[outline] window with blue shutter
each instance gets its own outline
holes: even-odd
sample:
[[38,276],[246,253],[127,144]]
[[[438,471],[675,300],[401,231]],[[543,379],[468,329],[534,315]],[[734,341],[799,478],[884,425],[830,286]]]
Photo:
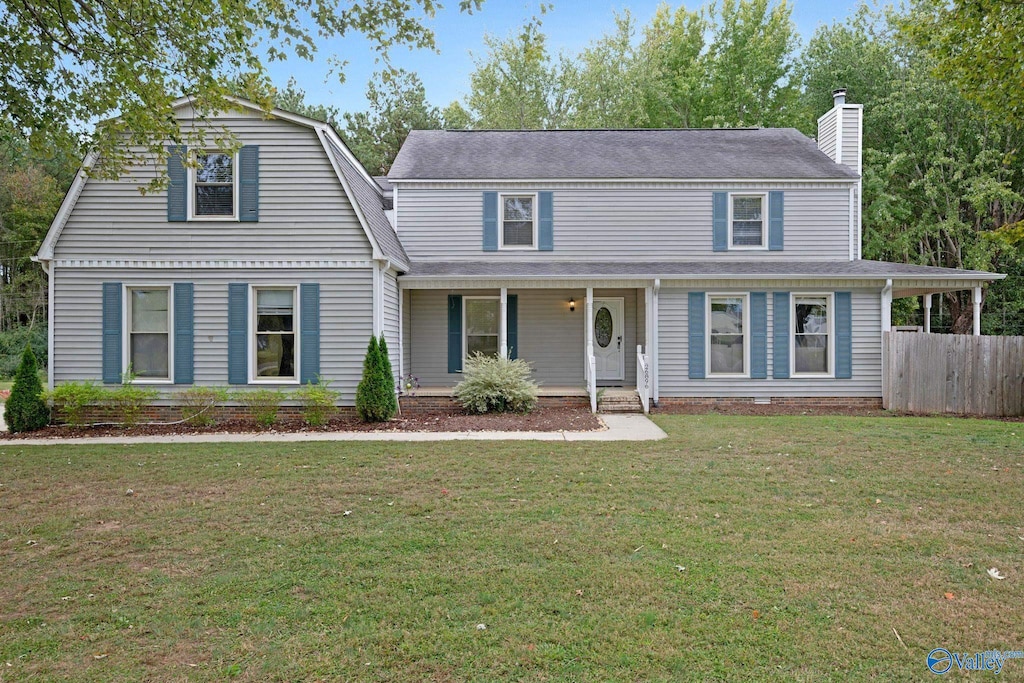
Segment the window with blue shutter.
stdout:
[[169,182],[167,190],[167,221],[172,222],[182,222],[187,220],[187,198],[188,188],[187,173],[183,162],[183,158],[187,152],[187,146],[168,146],[167,174]]
[[774,292],[773,299],[773,377],[777,379],[786,379],[790,377],[790,292]]
[[192,384],[194,380],[194,288],[193,283],[175,283],[173,287],[174,333],[174,373],[173,377],[175,384]]
[[255,145],[246,145],[239,150],[239,212],[238,217],[240,222],[258,222],[259,218],[259,147]]
[[751,292],[750,297],[750,329],[751,339],[750,360],[751,364],[750,375],[751,379],[765,379],[767,375],[767,294],[763,292]]
[[448,295],[448,373],[458,373],[462,371],[462,295]]
[[852,379],[852,299],[851,292],[836,292],[834,297],[835,301],[836,363],[835,375],[836,379]]
[[553,251],[554,247],[553,242],[553,193],[549,191],[543,191],[538,193],[539,212],[538,237],[538,251]]
[[713,192],[713,215],[712,219],[713,227],[713,251],[720,252],[728,250],[728,216],[729,210],[728,208],[729,196],[727,192]]
[[311,382],[315,384],[319,382],[320,363],[320,283],[302,283],[300,287],[300,383],[305,384]]
[[248,383],[248,347],[247,343],[248,327],[248,292],[249,288],[247,283],[229,283],[228,288],[228,383],[232,385],[244,385]]
[[769,192],[769,228],[768,247],[770,251],[782,251],[784,247],[784,192],[780,191]]
[[506,336],[508,348],[508,355],[509,359],[514,360],[518,358],[518,295],[507,295],[506,312]]
[[706,296],[704,292],[690,292],[688,296],[688,375],[690,379],[704,379],[706,374],[705,323],[706,314],[705,309]]
[[102,287],[102,381],[106,384],[120,384],[122,371],[122,349],[123,301],[122,284],[118,282],[103,282]]
[[483,199],[482,251],[498,251],[498,192],[483,192]]

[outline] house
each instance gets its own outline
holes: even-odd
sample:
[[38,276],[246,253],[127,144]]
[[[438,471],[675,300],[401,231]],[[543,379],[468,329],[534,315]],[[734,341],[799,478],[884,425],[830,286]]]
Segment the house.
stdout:
[[[599,387],[636,388],[645,405],[718,401],[798,402],[879,405],[882,394],[882,332],[890,328],[892,298],[967,289],[975,291],[975,333],[982,289],[996,274],[861,260],[861,105],[847,104],[838,90],[833,108],[820,118],[817,142],[791,129],[500,131],[413,131],[385,180],[369,177],[329,125],[279,110],[268,116],[244,101],[216,119],[242,142],[240,151],[171,149],[168,191],[141,195],[137,189],[159,171],[150,164],[131,169],[118,181],[101,181],[79,172],[38,254],[50,286],[50,384],[87,379],[117,384],[130,366],[137,379],[167,392],[196,384],[289,388],[323,376],[352,404],[369,335],[385,335],[396,373],[417,375],[424,395],[445,396],[459,380],[466,356],[477,351],[527,359],[547,396],[578,397],[595,407]],[[199,125],[187,98],[174,107],[184,126]]]

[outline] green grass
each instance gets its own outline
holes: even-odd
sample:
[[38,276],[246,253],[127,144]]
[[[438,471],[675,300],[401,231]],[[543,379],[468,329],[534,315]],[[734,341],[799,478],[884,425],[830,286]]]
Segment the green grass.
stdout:
[[[926,679],[925,655],[935,646],[965,652],[1024,647],[1024,517],[1024,424],[975,420],[735,416],[658,416],[671,439],[654,443],[342,443],[28,447],[0,443],[0,680],[188,680],[593,681]],[[1024,680],[1024,661],[1009,661],[1000,679]],[[996,582],[985,574],[994,565],[1008,577]]]

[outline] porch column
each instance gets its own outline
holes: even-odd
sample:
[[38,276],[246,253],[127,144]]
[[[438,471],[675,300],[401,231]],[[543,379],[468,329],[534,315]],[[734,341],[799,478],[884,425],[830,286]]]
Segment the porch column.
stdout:
[[932,301],[932,294],[930,293],[924,295],[924,332],[930,334]]
[[586,376],[589,380],[589,359],[593,352],[593,321],[594,317],[593,304],[593,288],[589,286],[586,290],[585,313],[585,329],[586,333],[585,337],[586,343]]
[[508,359],[507,332],[507,288],[503,287],[500,290],[500,308],[499,331],[499,354],[503,359]]
[[888,279],[881,293],[881,321],[882,341],[881,346],[882,368],[882,388],[883,408],[887,409],[889,404],[888,369],[890,340],[886,333],[891,332],[892,279]]
[[891,331],[891,318],[892,296],[892,280],[888,279],[881,293],[881,330],[883,333]]
[[981,319],[980,321],[982,298],[982,286],[976,286],[973,290],[973,336],[980,336],[981,332]]

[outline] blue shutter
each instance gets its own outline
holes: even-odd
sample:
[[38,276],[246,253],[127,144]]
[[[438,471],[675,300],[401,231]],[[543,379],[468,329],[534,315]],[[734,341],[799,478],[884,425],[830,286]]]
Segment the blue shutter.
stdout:
[[300,287],[299,297],[300,317],[300,383],[305,384],[310,382],[317,384],[319,380],[320,366],[320,287],[319,283],[302,283]]
[[187,220],[187,174],[183,162],[183,158],[187,152],[187,146],[168,146],[168,164],[167,171],[169,182],[167,190],[167,221],[172,222],[182,222]]
[[774,292],[773,305],[773,377],[777,379],[785,379],[790,377],[790,292]]
[[122,305],[122,284],[118,282],[104,282],[102,286],[102,381],[106,384],[120,384],[122,369],[122,328],[123,322]]
[[834,297],[835,305],[836,360],[835,377],[839,379],[850,379],[852,375],[852,304],[850,292],[836,292]]
[[507,295],[506,318],[506,335],[508,347],[508,356],[512,361],[518,358],[518,295]]
[[229,283],[228,302],[228,383],[234,385],[244,385],[248,383],[248,347],[247,343],[248,329],[248,283]]
[[173,289],[174,323],[174,384],[192,384],[194,380],[194,288],[193,283],[175,283]]
[[728,192],[713,192],[713,251],[719,252],[728,250]]
[[239,221],[244,222],[258,222],[259,218],[259,147],[255,145],[246,145],[239,150]]
[[769,192],[769,226],[768,247],[770,251],[782,251],[784,246],[784,192],[780,191]]
[[765,379],[767,375],[767,296],[765,292],[754,292],[750,293],[751,359],[750,378],[755,379]]
[[704,379],[706,375],[705,324],[705,292],[690,292],[688,300],[688,343],[689,379]]
[[538,251],[553,251],[553,193],[549,191],[538,192],[539,210],[538,241]]
[[483,192],[483,224],[482,251],[498,251],[498,197],[497,192]]
[[457,373],[462,371],[462,307],[463,303],[461,295],[448,295],[448,373]]

